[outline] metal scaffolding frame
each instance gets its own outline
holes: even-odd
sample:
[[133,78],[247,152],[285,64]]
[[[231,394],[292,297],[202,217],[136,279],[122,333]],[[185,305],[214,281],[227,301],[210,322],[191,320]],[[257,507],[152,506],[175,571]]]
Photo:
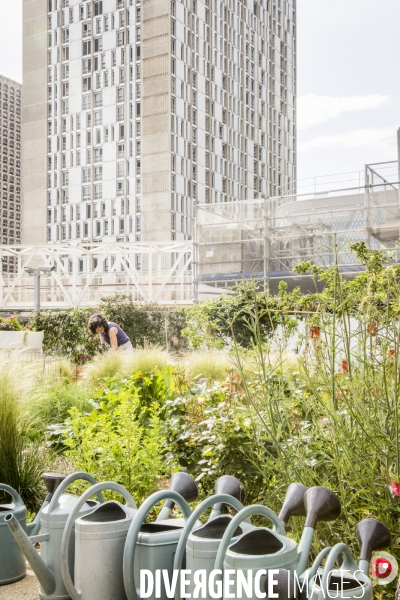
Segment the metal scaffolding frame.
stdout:
[[299,263],[308,260],[327,267],[333,263],[335,245],[340,268],[351,276],[361,270],[349,248],[349,243],[363,241],[373,248],[392,249],[394,261],[400,262],[400,250],[396,243],[400,238],[400,186],[399,161],[366,165],[365,181],[356,187],[338,189],[323,193],[197,205],[193,241],[157,243],[132,243],[23,246],[0,246],[0,257],[14,257],[15,273],[0,272],[0,311],[32,310],[34,297],[33,280],[25,271],[25,267],[56,266],[55,270],[42,275],[40,302],[42,308],[53,309],[96,305],[100,299],[118,293],[127,294],[139,303],[187,304],[221,294],[243,279],[255,278],[275,292],[277,283],[282,280],[298,285],[301,281],[293,275],[293,269]]
[[301,262],[309,260],[316,264],[329,267],[335,259],[333,250],[337,248],[339,265],[343,271],[353,275],[361,270],[349,248],[350,243],[365,241],[372,248],[385,248],[393,250],[393,260],[400,261],[400,254],[396,243],[400,238],[399,161],[365,165],[365,182],[355,187],[338,189],[327,192],[275,198],[238,201],[220,204],[206,204],[197,206],[194,259],[194,279],[195,301],[218,295],[243,279],[255,278],[275,292],[279,281],[284,280],[299,284],[301,280],[293,275],[293,268]]
[[55,270],[42,275],[40,302],[43,309],[57,309],[86,306],[95,306],[102,298],[118,293],[128,295],[139,303],[182,304],[192,303],[193,297],[193,280],[191,268],[192,242],[155,243],[79,244],[74,246],[56,245],[28,246],[22,245],[8,246],[0,245],[0,257],[14,257],[16,264],[16,273],[0,273],[0,310],[31,310],[33,306],[34,285],[32,277],[25,271],[25,267],[56,266]]

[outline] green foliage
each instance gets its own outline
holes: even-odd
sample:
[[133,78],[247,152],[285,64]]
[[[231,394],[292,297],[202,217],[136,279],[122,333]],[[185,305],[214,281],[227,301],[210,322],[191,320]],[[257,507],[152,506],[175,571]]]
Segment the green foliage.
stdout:
[[[23,415],[20,404],[20,398],[14,380],[3,370],[0,375],[0,481],[14,488],[21,496],[28,508],[35,512],[42,502],[45,494],[41,476],[43,469],[43,457],[37,444],[30,441],[27,432],[29,426]],[[1,496],[5,495],[0,492]]]
[[132,354],[128,354],[124,363],[123,370],[126,375],[129,376],[137,372],[148,373],[165,370],[172,363],[170,354],[160,346],[152,346],[148,347],[135,349]]
[[99,343],[98,336],[93,336],[88,330],[87,325],[89,317],[93,311],[90,309],[73,309],[69,311],[45,311],[34,317],[32,324],[35,331],[44,331],[44,335],[43,350],[49,354],[63,356],[70,358],[76,364],[81,363],[89,358],[94,356],[98,350]]
[[82,412],[89,411],[92,407],[90,401],[92,394],[92,390],[82,385],[75,383],[68,379],[65,379],[48,384],[36,391],[32,395],[32,400],[26,405],[25,412],[31,424],[31,429],[35,433],[35,437],[42,436],[44,431],[51,425],[60,424],[64,422],[69,416],[69,412],[72,408],[76,408]]
[[84,368],[84,378],[93,383],[100,383],[110,379],[119,380],[123,378],[124,374],[124,356],[119,352],[110,351],[103,354],[98,355],[89,363]]
[[226,351],[214,349],[212,350],[191,352],[187,354],[184,361],[188,378],[191,380],[200,378],[204,378],[222,382],[226,379],[229,372],[233,370],[234,366]]
[[[400,272],[399,265],[390,264],[388,254],[382,251],[369,251],[365,244],[357,244],[351,247],[366,270],[349,282],[340,273],[337,261],[329,268],[318,267],[308,262],[298,266],[297,271],[303,273],[311,272],[317,285],[323,284],[323,291],[303,296],[299,295],[290,306],[290,311],[304,321],[303,331],[297,338],[298,370],[285,369],[284,345],[280,341],[289,334],[282,329],[271,340],[277,350],[272,354],[265,344],[255,307],[252,317],[259,376],[258,380],[248,383],[245,374],[245,363],[240,348],[236,346],[237,361],[244,386],[243,402],[254,416],[255,430],[252,463],[258,466],[263,477],[263,493],[260,499],[276,510],[287,484],[296,479],[307,485],[325,485],[338,493],[342,504],[342,517],[332,525],[319,528],[315,550],[332,543],[332,539],[346,541],[356,550],[354,526],[361,518],[374,516],[385,522],[393,533],[393,553],[397,552],[400,545],[400,499],[395,495],[400,478],[400,420],[399,411],[400,401],[399,360],[400,334],[398,322],[400,295],[398,284]],[[310,336],[311,328],[318,325],[318,335]]]
[[163,451],[165,440],[161,430],[159,391],[155,388],[161,383],[155,378],[145,382],[139,388],[137,378],[133,378],[116,390],[106,392],[94,402],[94,410],[89,414],[82,413],[76,408],[71,409],[71,416],[66,433],[65,444],[68,448],[67,455],[74,461],[76,468],[90,472],[96,479],[104,481],[116,481],[130,491],[138,504],[156,489],[160,477],[164,474]]
[[17,318],[18,317],[12,316],[4,318],[0,317],[0,331],[21,331],[25,329],[19,322]]
[[166,456],[166,464],[172,469],[185,469],[201,483],[203,493],[212,494],[216,479],[225,474],[236,475],[245,486],[250,499],[256,499],[263,477],[249,458],[253,444],[253,420],[250,413],[238,400],[235,385],[231,382],[224,384],[216,383],[209,386],[205,383],[193,385],[190,390],[184,391],[182,395],[166,401],[164,417],[169,450]]
[[182,333],[186,337],[191,348],[198,349],[222,348],[231,345],[232,341],[244,348],[251,348],[256,340],[254,332],[254,316],[257,315],[257,325],[261,337],[264,342],[270,339],[277,327],[281,325],[296,327],[296,320],[291,317],[289,312],[292,305],[300,295],[299,289],[291,293],[286,292],[287,285],[282,282],[279,287],[279,292],[277,296],[270,296],[266,291],[259,291],[255,281],[239,283],[230,295],[223,295],[217,300],[209,300],[196,305],[188,310],[187,317],[187,323]]
[[106,315],[108,320],[118,323],[130,338],[133,345],[137,347],[156,346],[162,346],[181,351],[185,346],[185,340],[182,336],[182,331],[185,325],[186,310],[181,308],[169,310],[156,304],[148,304],[144,305],[136,303],[131,296],[118,294],[101,300],[99,307],[99,311]]

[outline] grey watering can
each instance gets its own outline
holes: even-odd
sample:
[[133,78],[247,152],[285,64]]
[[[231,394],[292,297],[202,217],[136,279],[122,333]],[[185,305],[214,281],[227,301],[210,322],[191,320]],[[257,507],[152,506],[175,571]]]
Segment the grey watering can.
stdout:
[[[68,518],[63,534],[61,546],[61,569],[65,586],[73,600],[126,600],[123,578],[123,555],[126,537],[133,518],[137,512],[135,501],[128,491],[120,485],[112,482],[105,482],[94,485],[83,494],[74,507]],[[89,513],[82,515],[81,510],[90,497],[105,490],[111,490],[117,492],[126,499],[126,505],[113,500],[97,506]],[[75,526],[75,575],[74,582],[71,576],[71,567],[69,557],[70,539]]]
[[[336,598],[353,599],[362,598],[366,600],[373,600],[373,592],[372,583],[368,576],[372,551],[380,550],[390,545],[391,537],[389,529],[378,520],[369,518],[358,523],[356,527],[356,538],[361,547],[359,564],[357,564],[351,551],[345,544],[340,543],[322,550],[315,560],[311,568],[300,575],[294,576],[294,574],[282,569],[273,575],[274,582],[273,589],[279,600],[293,600],[300,597],[310,600],[323,600],[327,598]],[[335,563],[341,556],[343,560],[340,569],[335,568]],[[265,591],[269,590],[267,581],[265,581]],[[325,567],[320,566],[326,557]]]
[[[340,502],[333,492],[320,486],[307,489],[304,495],[304,502],[306,517],[305,525],[299,545],[285,535],[284,522],[269,509],[260,505],[251,506],[243,509],[234,517],[225,532],[220,544],[215,562],[214,569],[218,570],[231,569],[236,573],[238,571],[254,573],[253,586],[253,595],[247,597],[255,600],[257,596],[256,586],[264,587],[265,575],[259,578],[257,573],[266,572],[270,569],[285,569],[289,571],[303,572],[308,559],[315,528],[318,521],[329,521],[338,517],[340,513]],[[237,527],[243,523],[246,519],[254,515],[267,517],[275,527],[273,531],[264,527],[253,528],[239,536],[232,544],[232,539]],[[282,520],[290,515],[285,511],[281,512]]]
[[[215,559],[220,541],[226,529],[232,518],[230,515],[222,515],[222,509],[225,503],[240,512],[243,507],[242,501],[245,497],[245,490],[240,481],[234,477],[227,475],[218,479],[215,486],[216,494],[202,502],[195,510],[188,520],[180,538],[175,555],[174,570],[181,569],[183,560],[186,554],[186,569],[192,573],[202,570],[209,574],[214,566]],[[210,516],[205,526],[198,526],[198,519],[209,507],[213,507]],[[188,588],[188,593],[192,595],[195,585],[194,579],[192,575]],[[238,534],[251,527],[251,522],[243,523],[243,528],[238,530]]]
[[[78,472],[64,479],[56,490],[49,503],[42,509],[40,517],[40,534],[28,537],[14,513],[8,512],[4,519],[9,529],[38,579],[40,584],[39,595],[42,600],[69,600],[70,597],[63,583],[61,571],[60,556],[63,531],[68,518],[78,500],[77,496],[70,494],[63,494],[64,490],[72,483],[79,480],[85,480],[95,484],[94,478],[85,472]],[[91,512],[98,502],[90,501],[81,506],[81,515]],[[41,547],[40,555],[32,544],[40,543]],[[73,566],[73,545],[69,554],[70,562]],[[98,495],[99,502],[103,502],[102,496]]]
[[55,490],[61,482],[65,479],[64,475],[52,473],[47,473],[42,475],[46,485],[48,493],[33,523],[26,524],[27,510],[21,497],[14,489],[5,484],[0,484],[0,490],[7,492],[13,498],[13,503],[0,505],[0,585],[12,583],[21,579],[26,576],[26,561],[22,551],[15,542],[14,538],[5,521],[5,516],[12,512],[24,531],[31,536],[35,535],[40,529],[40,519],[43,508],[48,505]]
[[[128,600],[139,600],[139,594],[138,589],[141,571],[145,569],[153,573],[157,570],[163,570],[167,572],[169,580],[171,580],[174,556],[178,542],[182,533],[184,522],[191,516],[191,511],[187,502],[178,492],[171,490],[155,492],[143,502],[132,522],[127,536],[123,559],[123,574],[126,593]],[[146,517],[155,505],[163,499],[178,505],[182,511],[184,520],[179,519],[158,520],[152,523],[145,524]],[[160,594],[156,597],[166,600],[167,594],[164,586],[160,581]],[[155,591],[150,597],[155,599]]]
[[[196,571],[205,571],[207,580],[214,567],[216,556],[223,536],[232,519],[231,515],[221,515],[222,505],[226,504],[240,511],[244,508],[241,502],[245,495],[244,487],[235,477],[225,476],[216,481],[216,495],[206,500],[197,507],[189,519],[178,545],[174,563],[174,569],[180,569],[186,552],[186,567],[192,574]],[[301,484],[294,483],[289,486],[278,518],[284,526],[289,520],[291,516],[299,515],[305,515],[305,510],[303,496],[307,488]],[[249,519],[245,519],[233,533],[232,542],[244,533],[254,528]],[[198,519],[211,505],[213,508],[211,514],[205,525],[192,531]],[[193,593],[196,584],[192,576],[188,587],[189,593]],[[176,598],[180,597],[176,589]],[[206,599],[210,598],[206,593]]]

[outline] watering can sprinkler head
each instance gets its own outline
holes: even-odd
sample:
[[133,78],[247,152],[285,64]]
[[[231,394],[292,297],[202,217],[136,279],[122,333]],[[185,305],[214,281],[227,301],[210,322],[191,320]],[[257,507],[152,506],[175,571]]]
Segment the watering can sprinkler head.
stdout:
[[264,587],[267,597],[267,599],[272,587],[274,597],[280,600],[297,600],[301,597],[298,584],[292,572],[285,569],[281,569],[277,570],[274,570],[273,579],[273,583],[268,581],[268,573],[264,583]]
[[179,493],[188,503],[193,502],[198,498],[199,493],[197,485],[193,478],[184,472],[178,472],[173,475],[171,481],[170,486],[170,490]]
[[359,567],[365,574],[368,574],[372,552],[383,549],[391,545],[391,533],[387,526],[379,520],[371,518],[366,518],[358,523],[355,528],[357,541],[361,548],[360,554]]
[[[215,494],[226,494],[235,498],[243,503],[245,498],[246,494],[243,484],[235,477],[228,475],[224,475],[219,478],[216,482],[215,487]],[[221,514],[223,506],[223,503],[219,503],[221,502],[215,504],[212,510],[209,520]]]
[[292,516],[305,516],[307,515],[304,503],[304,495],[308,488],[300,483],[291,483],[288,488],[279,515],[279,519],[286,525]]
[[[196,482],[186,472],[178,472],[172,476],[169,489],[180,494],[188,503],[197,500],[199,493]],[[169,499],[167,499],[157,519],[157,521],[168,519],[172,510],[176,503]]]
[[43,478],[48,493],[45,499],[45,502],[50,502],[56,490],[65,478],[67,476],[57,473],[42,473],[42,480]]
[[339,500],[335,494],[330,490],[322,486],[314,486],[307,490],[304,495],[304,503],[306,511],[306,518],[305,527],[309,527],[315,529],[316,524],[321,521],[325,522],[335,520],[341,514],[341,505]]
[[308,561],[315,528],[317,523],[321,521],[330,521],[335,519],[340,515],[341,509],[341,505],[339,500],[335,494],[330,490],[322,486],[315,486],[308,489],[304,494],[304,503],[306,511],[306,518],[305,525],[298,548],[298,563],[296,571],[301,574],[305,570]]

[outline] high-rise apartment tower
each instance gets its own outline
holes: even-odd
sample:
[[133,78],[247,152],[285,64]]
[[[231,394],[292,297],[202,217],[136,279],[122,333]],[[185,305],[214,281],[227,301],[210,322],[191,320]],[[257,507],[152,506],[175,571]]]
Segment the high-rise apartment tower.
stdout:
[[[21,84],[0,75],[0,114],[1,118],[0,139],[0,150],[1,180],[1,213],[0,244],[20,244],[21,240]],[[2,257],[2,272],[14,272],[17,266],[15,257]]]
[[35,0],[24,0],[23,186],[24,190],[23,241],[30,243],[57,243],[101,241],[163,241],[188,239],[192,234],[193,204],[278,195],[293,187],[296,175],[295,85],[296,79],[295,0],[223,0]]

